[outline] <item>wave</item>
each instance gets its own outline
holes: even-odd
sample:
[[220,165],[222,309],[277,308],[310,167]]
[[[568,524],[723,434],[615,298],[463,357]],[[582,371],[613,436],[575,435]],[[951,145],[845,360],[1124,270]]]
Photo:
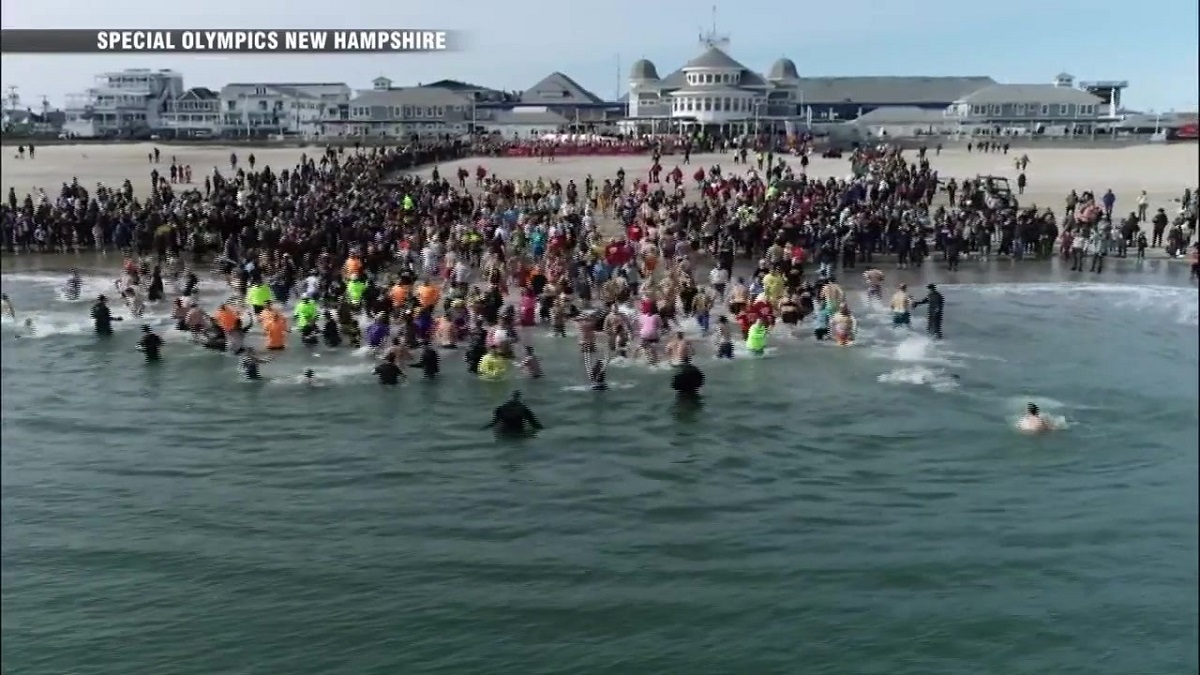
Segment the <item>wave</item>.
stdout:
[[890,371],[877,376],[877,381],[884,384],[905,384],[921,386],[928,386],[937,392],[948,392],[958,389],[959,385],[958,377],[941,369],[931,369],[920,366],[913,366]]
[[955,288],[966,288],[985,296],[1065,295],[1069,297],[1104,296],[1111,298],[1113,307],[1127,310],[1160,309],[1172,317],[1178,324],[1198,326],[1200,304],[1200,289],[1176,286],[1092,283],[1036,283],[1018,284],[955,284]]

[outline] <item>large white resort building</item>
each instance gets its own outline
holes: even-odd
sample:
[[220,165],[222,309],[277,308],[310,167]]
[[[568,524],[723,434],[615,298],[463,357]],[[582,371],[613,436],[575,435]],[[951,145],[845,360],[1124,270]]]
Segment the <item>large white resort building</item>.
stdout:
[[792,60],[779,57],[764,74],[753,71],[728,54],[726,41],[707,41],[702,53],[663,78],[650,60],[635,61],[629,76],[625,118],[618,125],[629,133],[676,133],[702,129],[723,134],[783,132],[790,128],[860,119],[871,135],[886,135],[889,129],[902,135],[949,133],[1087,133],[1117,118],[1121,90],[1129,83],[1113,80],[1076,85],[1073,76],[1063,73],[1044,84],[1001,84],[986,76],[936,77],[881,76],[830,77],[803,77]]

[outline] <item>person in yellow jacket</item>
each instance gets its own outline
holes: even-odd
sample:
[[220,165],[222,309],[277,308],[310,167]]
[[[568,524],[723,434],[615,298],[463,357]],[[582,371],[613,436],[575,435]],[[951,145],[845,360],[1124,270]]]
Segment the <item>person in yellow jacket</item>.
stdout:
[[507,374],[509,365],[508,359],[504,358],[497,347],[491,347],[487,353],[480,359],[477,369],[479,375],[481,379],[490,380],[498,380]]
[[766,296],[767,301],[775,308],[777,308],[786,291],[786,282],[784,277],[777,269],[773,269],[765,275],[762,280],[763,291]]

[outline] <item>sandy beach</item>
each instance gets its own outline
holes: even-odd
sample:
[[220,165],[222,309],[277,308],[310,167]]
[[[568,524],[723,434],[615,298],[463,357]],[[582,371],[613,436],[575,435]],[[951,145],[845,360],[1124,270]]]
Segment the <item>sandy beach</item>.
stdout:
[[[1200,158],[1192,145],[1149,145],[1126,148],[1066,149],[1029,149],[1028,188],[1020,204],[1061,208],[1069,190],[1115,191],[1119,214],[1134,210],[1139,191],[1147,190],[1152,209],[1162,207],[1170,212],[1185,188],[1200,186]],[[128,177],[140,193],[149,189],[151,169],[165,173],[173,160],[192,167],[194,181],[202,185],[203,177],[216,169],[228,173],[230,153],[237,152],[242,163],[253,152],[258,164],[280,169],[293,167],[302,155],[320,152],[320,148],[254,148],[214,146],[161,146],[161,164],[155,165],[148,160],[155,144],[135,144],[46,146],[38,149],[36,159],[17,159],[15,148],[5,147],[2,166],[2,184],[5,194],[12,187],[20,197],[40,187],[53,195],[63,183],[76,178],[91,190],[98,183],[117,186]],[[528,158],[473,158],[439,166],[442,175],[452,178],[460,165],[472,172],[482,163],[493,175],[516,180],[541,177],[581,182],[589,174],[599,180],[613,175],[622,167],[632,178],[648,170],[649,157],[564,157],[551,164]],[[970,153],[958,146],[930,159],[943,178],[965,178],[982,174],[1008,177],[1014,186],[1018,174],[1013,162],[1024,151],[1012,151],[1009,155]],[[816,177],[845,177],[849,172],[849,161],[813,157],[807,172]],[[729,155],[695,155],[692,165],[732,167]],[[669,171],[683,156],[665,157],[664,166]],[[798,158],[787,159],[799,173]],[[689,178],[695,169],[684,170]]]

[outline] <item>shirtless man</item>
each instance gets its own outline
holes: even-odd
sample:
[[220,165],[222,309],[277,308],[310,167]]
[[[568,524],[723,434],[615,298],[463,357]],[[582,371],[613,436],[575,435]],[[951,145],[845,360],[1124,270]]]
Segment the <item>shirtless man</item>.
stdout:
[[577,322],[579,334],[578,341],[586,372],[590,373],[592,369],[592,364],[596,350],[596,336],[597,328],[595,317],[590,314],[583,314],[578,318]]
[[730,289],[728,308],[731,314],[735,315],[741,312],[745,307],[748,301],[748,289],[743,279],[739,277]]
[[668,360],[672,365],[678,365],[689,361],[692,356],[692,348],[690,344],[684,337],[684,333],[680,331],[675,333],[674,337],[669,340],[665,348],[665,352]]
[[906,284],[900,284],[891,299],[890,306],[892,313],[892,323],[896,326],[909,326],[911,321],[911,311],[913,299],[908,293]]
[[1040,413],[1038,406],[1032,402],[1026,405],[1026,414],[1019,419],[1017,423],[1018,430],[1024,433],[1037,434],[1045,433],[1053,430],[1051,423],[1044,417]]
[[855,322],[854,318],[850,314],[848,306],[842,304],[839,309],[838,313],[831,318],[831,332],[836,343],[841,346],[847,346],[854,342]]
[[383,356],[384,360],[390,357],[397,363],[407,363],[411,361],[411,356],[405,340],[401,334],[393,338],[391,346],[387,349]]
[[124,302],[130,311],[131,315],[137,318],[143,317],[145,310],[145,304],[138,291],[135,287],[128,287],[121,291]]
[[836,277],[830,276],[828,281],[821,289],[820,295],[823,302],[826,306],[831,308],[840,307],[844,302],[845,293],[841,286],[836,283]]
[[884,276],[883,272],[872,267],[863,273],[863,277],[867,285],[866,299],[869,304],[875,302],[882,303],[882,285],[884,280]]
[[551,307],[550,314],[552,330],[553,335],[560,337],[566,337],[566,326],[570,305],[569,296],[564,291],[555,298]]
[[616,304],[612,304],[604,319],[603,326],[603,330],[608,339],[608,347],[610,352],[615,352],[618,335],[622,327],[627,327],[624,316],[619,312]]
[[12,320],[16,321],[16,316],[15,309],[8,295],[4,293],[0,298],[0,314],[10,317]]

